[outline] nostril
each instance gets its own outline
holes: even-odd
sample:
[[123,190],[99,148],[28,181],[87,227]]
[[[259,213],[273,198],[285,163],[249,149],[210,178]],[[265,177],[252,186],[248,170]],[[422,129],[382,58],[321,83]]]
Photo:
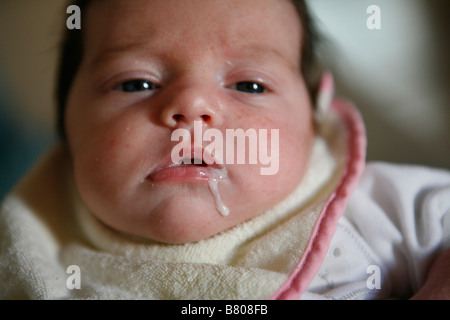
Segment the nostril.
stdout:
[[[185,121],[188,119],[182,114],[174,114],[172,117],[172,119],[176,122]],[[205,122],[210,122],[212,118],[210,115],[206,114],[200,116],[201,120],[203,120]]]
[[177,121],[183,118],[183,115],[181,114],[174,114],[172,118],[176,121]]

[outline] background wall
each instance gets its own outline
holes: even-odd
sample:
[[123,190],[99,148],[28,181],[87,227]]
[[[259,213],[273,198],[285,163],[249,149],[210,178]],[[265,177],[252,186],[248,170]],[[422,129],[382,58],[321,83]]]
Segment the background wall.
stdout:
[[39,155],[55,141],[53,130],[54,115],[53,86],[57,48],[65,11],[65,1],[45,0],[0,0],[0,200],[14,184],[32,164]]
[[[315,13],[323,34],[329,38],[326,56],[337,79],[338,94],[349,98],[354,101],[362,112],[366,123],[368,135],[368,159],[404,163],[422,164],[432,166],[450,168],[450,36],[450,23],[448,17],[450,10],[450,1],[442,0],[309,0],[309,4]],[[381,10],[381,30],[369,30],[365,24],[370,15],[365,12],[370,5],[378,5]]]
[[[339,95],[347,97],[358,105],[366,121],[369,141],[368,160],[379,160],[402,163],[420,164],[450,169],[450,62],[449,24],[450,1],[444,0],[308,0],[322,30],[329,40],[327,56],[331,64],[330,68],[335,74]],[[0,198],[29,167],[41,153],[55,142],[53,88],[59,37],[66,17],[65,12],[66,2],[61,0],[0,0]],[[369,5],[378,5],[381,9],[381,30],[370,30],[365,26],[369,15],[365,12]]]

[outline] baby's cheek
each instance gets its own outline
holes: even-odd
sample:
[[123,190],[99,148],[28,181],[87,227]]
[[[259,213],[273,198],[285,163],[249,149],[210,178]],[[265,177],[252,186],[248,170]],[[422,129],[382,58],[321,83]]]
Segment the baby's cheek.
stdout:
[[103,198],[109,197],[111,181],[109,181],[111,176],[105,170],[108,166],[104,158],[97,154],[102,151],[99,150],[90,155],[87,155],[75,162],[75,177],[79,191],[83,197],[89,199],[91,203],[93,198],[97,201]]
[[280,138],[280,173],[286,175],[288,179],[295,179],[299,180],[302,175],[310,154],[313,137],[312,133],[308,131],[299,132],[298,130],[294,129],[292,130],[282,130]]
[[[100,164],[108,169],[123,166],[133,159],[134,151],[135,150],[139,149],[136,144],[139,139],[133,135],[134,133],[130,128],[126,126],[126,119],[124,119],[124,125],[118,125],[114,123],[109,124],[98,130],[91,140],[90,161],[98,162],[99,158],[101,160]],[[120,171],[115,173],[120,175]]]
[[85,144],[81,150],[79,150],[75,156],[75,173],[77,179],[83,188],[94,194],[105,197],[111,196],[115,184],[118,184],[122,170],[120,167],[123,162],[121,157],[123,145],[121,140],[111,136],[105,137],[93,137],[89,144]]

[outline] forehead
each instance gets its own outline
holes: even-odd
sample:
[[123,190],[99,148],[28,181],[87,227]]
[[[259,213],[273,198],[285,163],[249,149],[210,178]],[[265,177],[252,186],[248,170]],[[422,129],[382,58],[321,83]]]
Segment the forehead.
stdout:
[[302,31],[297,13],[290,0],[229,0],[223,1],[203,0],[100,0],[92,3],[87,12],[85,36],[85,56],[91,59],[110,53],[124,53],[131,50],[138,51],[149,50],[166,54],[175,54],[182,51],[190,53],[212,51],[218,54],[226,53],[231,55],[241,53],[252,55],[269,54],[278,55],[291,62],[297,64],[300,60],[300,51]]

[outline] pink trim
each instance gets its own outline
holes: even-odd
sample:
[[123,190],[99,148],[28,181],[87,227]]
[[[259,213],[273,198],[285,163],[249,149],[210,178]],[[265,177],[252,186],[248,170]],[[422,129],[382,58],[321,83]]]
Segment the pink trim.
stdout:
[[325,92],[333,95],[335,90],[334,87],[334,81],[333,77],[331,73],[324,73],[321,79],[319,90],[321,92]]
[[299,299],[301,295],[307,288],[320,267],[327,251],[332,238],[335,232],[338,220],[344,212],[349,198],[356,187],[365,165],[366,147],[366,135],[363,120],[358,110],[350,103],[344,100],[336,99],[332,102],[332,110],[336,112],[341,118],[345,124],[347,132],[349,148],[346,169],[338,187],[328,200],[317,221],[304,253],[298,264],[288,279],[284,284],[270,299],[288,300]]

